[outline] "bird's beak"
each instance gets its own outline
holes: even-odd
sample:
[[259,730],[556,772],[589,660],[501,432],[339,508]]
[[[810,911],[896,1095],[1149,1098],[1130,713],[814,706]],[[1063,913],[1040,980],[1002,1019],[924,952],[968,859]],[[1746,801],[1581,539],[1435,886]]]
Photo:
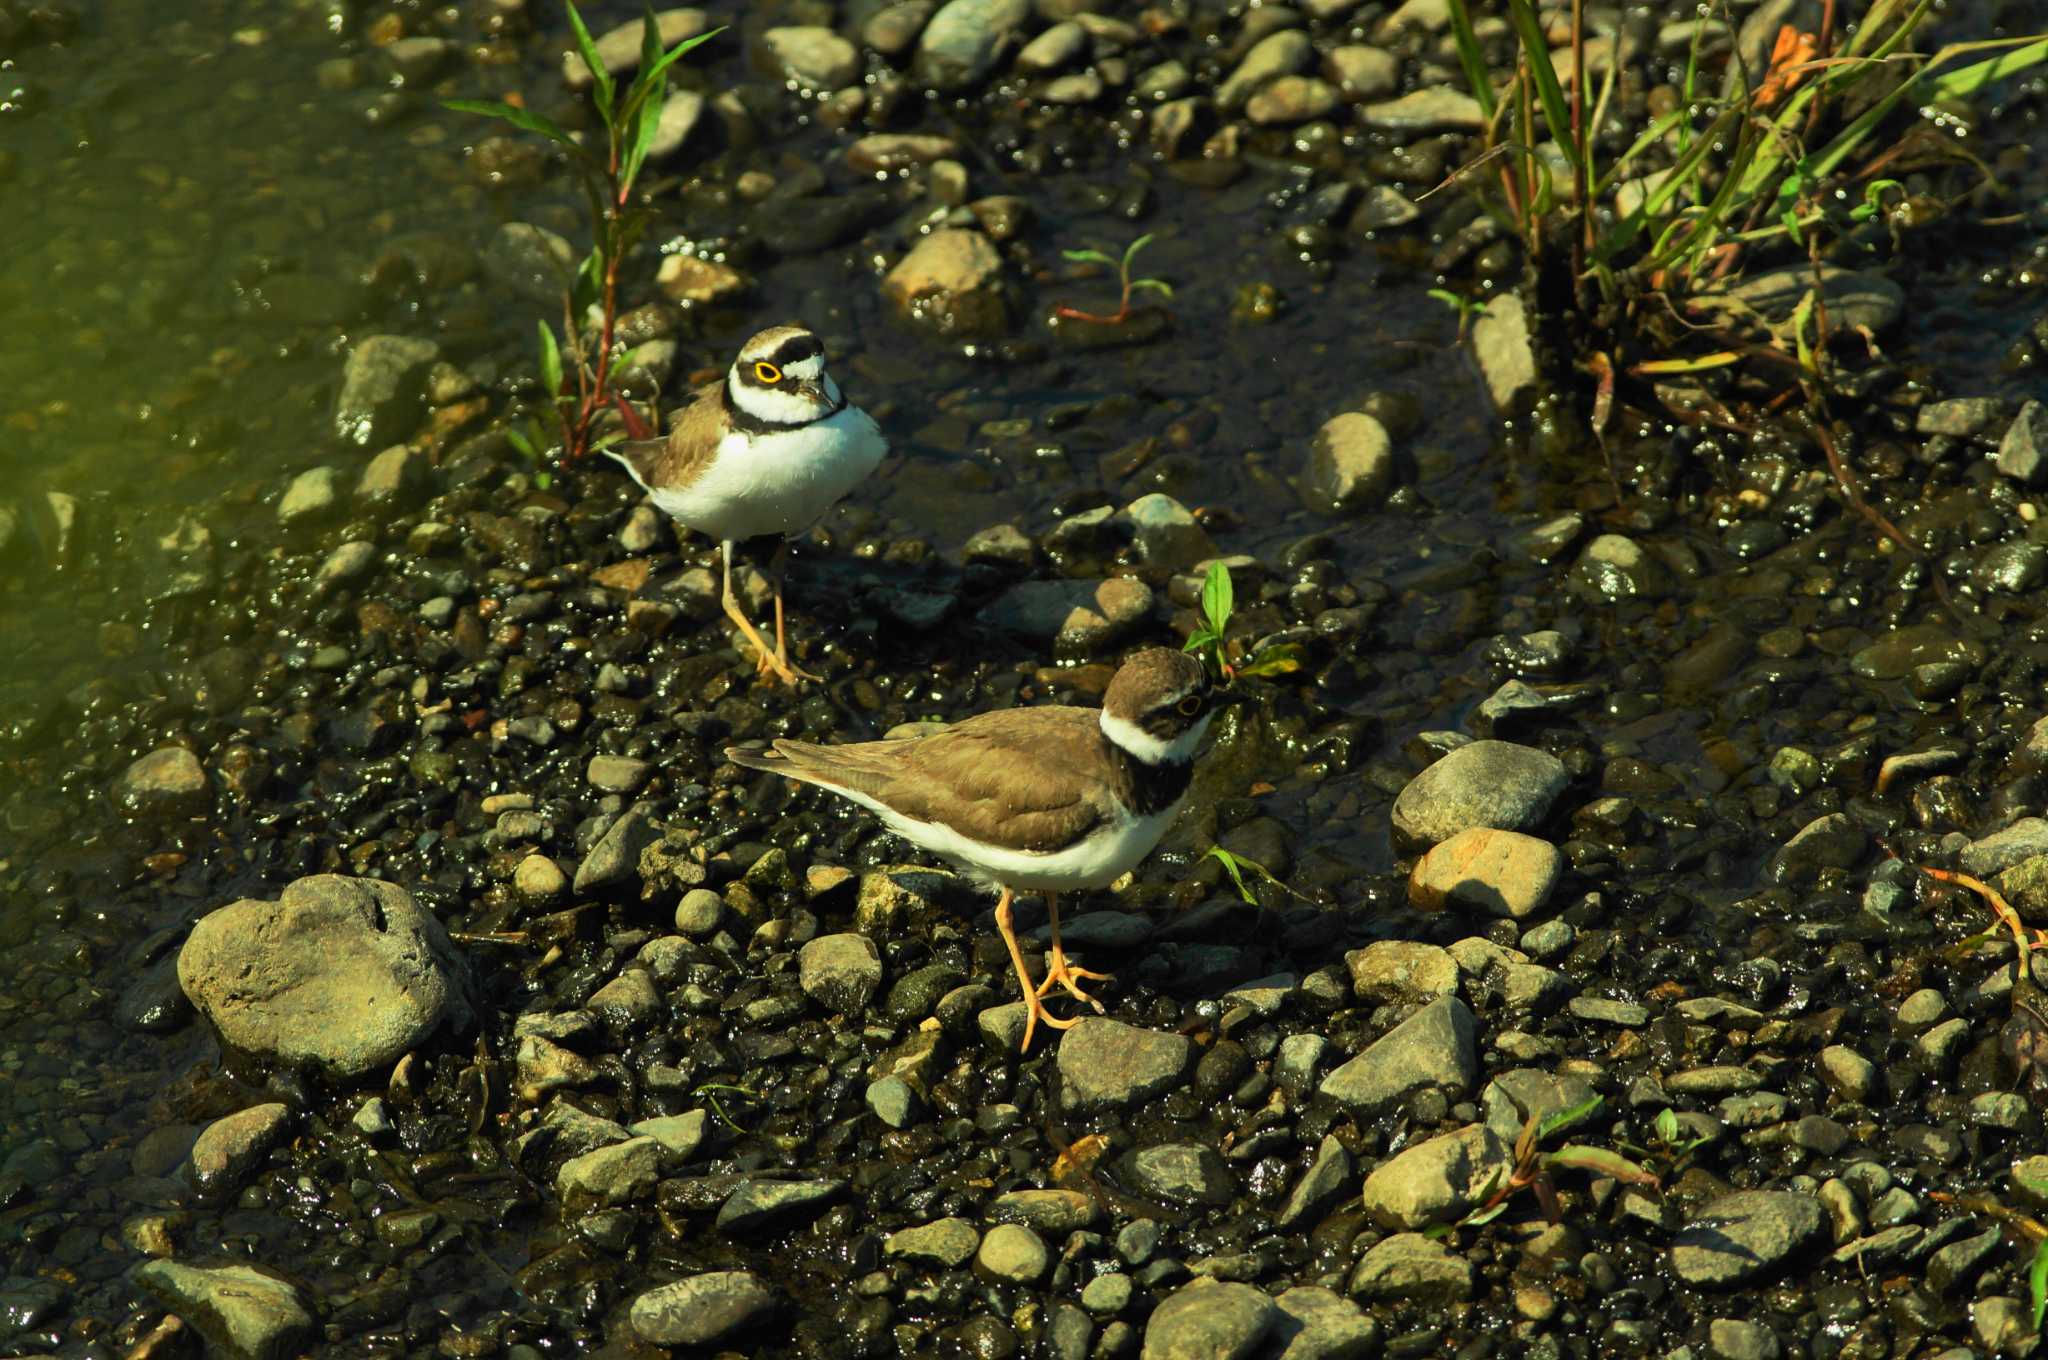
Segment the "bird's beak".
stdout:
[[822,376],[818,378],[800,381],[796,386],[798,392],[821,406],[829,406],[833,404],[833,399],[825,385],[825,381]]

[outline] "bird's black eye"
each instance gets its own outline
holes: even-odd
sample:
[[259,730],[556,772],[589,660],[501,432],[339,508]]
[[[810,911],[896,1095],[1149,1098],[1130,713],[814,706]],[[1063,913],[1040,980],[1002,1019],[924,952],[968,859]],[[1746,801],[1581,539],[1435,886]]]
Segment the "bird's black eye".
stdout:
[[1176,708],[1183,716],[1192,717],[1198,714],[1204,705],[1201,695],[1189,695],[1178,702]]
[[772,385],[781,381],[783,375],[781,370],[771,362],[761,361],[754,364],[754,371],[758,380],[764,384]]

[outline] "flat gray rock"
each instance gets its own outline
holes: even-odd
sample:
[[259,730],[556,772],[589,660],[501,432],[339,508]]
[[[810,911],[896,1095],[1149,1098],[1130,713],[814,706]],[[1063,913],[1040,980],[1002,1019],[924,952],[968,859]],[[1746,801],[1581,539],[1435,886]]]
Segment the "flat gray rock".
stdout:
[[844,1192],[847,1183],[837,1178],[800,1181],[749,1180],[738,1187],[722,1205],[715,1219],[715,1227],[731,1236],[747,1236],[793,1222],[813,1218]]
[[1275,1321],[1267,1346],[1281,1346],[1274,1360],[1367,1360],[1379,1350],[1379,1325],[1354,1303],[1329,1288],[1302,1284],[1286,1290],[1275,1299],[1280,1315]]
[[1254,1354],[1279,1317],[1279,1307],[1264,1292],[1248,1284],[1199,1279],[1166,1297],[1152,1312],[1145,1329],[1140,1360],[1244,1360]]
[[1434,1224],[1453,1222],[1479,1206],[1485,1196],[1504,1183],[1513,1163],[1509,1145],[1484,1124],[1476,1124],[1410,1146],[1379,1164],[1366,1179],[1362,1203],[1367,1216],[1385,1228],[1416,1231]]
[[131,1272],[130,1280],[165,1307],[196,1327],[217,1352],[234,1360],[283,1360],[298,1353],[313,1341],[313,1319],[295,1286],[249,1265],[196,1266],[165,1259],[145,1261]]
[[1178,1084],[1190,1062],[1191,1044],[1185,1036],[1135,1027],[1111,1019],[1089,1016],[1063,1034],[1057,1054],[1057,1066],[1062,1082],[1063,1102],[1069,1110],[1080,1111],[1121,1107],[1156,1096]]
[[1670,1249],[1671,1270],[1683,1283],[1703,1287],[1727,1287],[1770,1275],[1827,1234],[1827,1215],[1819,1200],[1810,1195],[1784,1191],[1754,1190],[1726,1194],[1703,1206],[1677,1235]]
[[289,884],[275,902],[249,898],[221,907],[196,923],[178,958],[179,981],[189,999],[208,1017],[229,1049],[289,1066],[314,1068],[343,1081],[386,1067],[443,1025],[466,1029],[473,1017],[462,962],[438,921],[393,883],[333,875],[315,875]]
[[1431,846],[1474,826],[1525,832],[1539,826],[1570,779],[1559,759],[1535,748],[1494,740],[1481,740],[1459,747],[1422,771],[1398,794],[1390,815],[1395,831],[1412,845]]
[[1372,1114],[1394,1107],[1416,1092],[1435,1086],[1455,1099],[1469,1093],[1478,1076],[1476,1021],[1467,1005],[1453,996],[1428,1004],[1323,1079],[1319,1091],[1356,1112]]
[[189,1155],[195,1186],[204,1194],[226,1189],[243,1179],[268,1153],[290,1124],[290,1110],[282,1103],[266,1103],[218,1119],[201,1132]]
[[1405,1300],[1418,1303],[1449,1303],[1471,1298],[1475,1286],[1472,1264],[1437,1240],[1419,1233],[1396,1233],[1371,1247],[1353,1272],[1347,1291],[1353,1298],[1375,1301]]
[[911,71],[918,79],[934,89],[950,92],[965,90],[979,84],[994,67],[1003,48],[1031,13],[1030,0],[949,0],[932,17],[919,37]]
[[208,800],[209,786],[205,769],[195,754],[184,747],[162,747],[134,761],[116,781],[114,796],[121,807],[132,815],[192,813],[203,810]]
[[347,358],[333,415],[334,432],[344,443],[361,448],[384,448],[414,434],[424,413],[423,386],[428,371],[440,355],[440,347],[431,340],[399,335],[371,335],[361,340]]
[[640,1294],[630,1306],[629,1317],[632,1328],[643,1340],[659,1346],[704,1346],[724,1340],[767,1318],[777,1306],[777,1294],[767,1282],[747,1270],[702,1273]]
[[578,867],[572,889],[579,896],[591,890],[624,881],[638,871],[642,851],[660,841],[661,833],[652,822],[650,804],[638,803],[629,808],[616,819]]
[[870,938],[855,931],[815,937],[798,951],[799,983],[805,994],[829,1011],[851,1017],[860,1015],[882,980],[883,970],[876,945]]

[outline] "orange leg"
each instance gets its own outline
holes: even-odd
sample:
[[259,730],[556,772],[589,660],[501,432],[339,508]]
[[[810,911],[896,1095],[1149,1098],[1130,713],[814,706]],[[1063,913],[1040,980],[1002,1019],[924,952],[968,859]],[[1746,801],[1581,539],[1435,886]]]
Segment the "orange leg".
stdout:
[[[803,679],[821,682],[824,678],[790,664],[787,651],[784,606],[784,572],[787,555],[787,539],[778,545],[772,566],[776,641],[775,662],[782,673]],[[763,674],[770,668],[765,654],[761,662]]]
[[[1082,990],[1075,979],[1110,981],[1112,975],[1069,965],[1062,946],[1056,893],[1046,892],[1045,897],[1050,919],[1050,957],[1045,977],[1036,990],[1041,998],[1056,985],[1061,986],[1077,1000],[1086,1003],[1098,1014],[1107,1013],[1102,1003]],[[1078,1021],[1078,1017],[1061,1022],[1047,1016],[1047,1023],[1060,1028],[1068,1028]]]
[[1061,1021],[1047,1013],[1042,1002],[1042,989],[1035,986],[1028,970],[1015,932],[1012,906],[1014,893],[1006,887],[1002,890],[995,914],[998,927],[1007,948],[1027,1011],[1026,1027],[1019,1052],[1028,1052],[1037,1025],[1042,1021],[1051,1028],[1064,1029],[1072,1026],[1077,1020]]
[[[741,609],[732,584],[732,541],[724,541],[722,545],[724,572],[722,603],[725,612],[757,650],[759,674],[775,672],[783,682],[794,687],[798,682],[799,676],[770,651],[767,643]],[[778,623],[780,611],[780,598],[778,593]]]

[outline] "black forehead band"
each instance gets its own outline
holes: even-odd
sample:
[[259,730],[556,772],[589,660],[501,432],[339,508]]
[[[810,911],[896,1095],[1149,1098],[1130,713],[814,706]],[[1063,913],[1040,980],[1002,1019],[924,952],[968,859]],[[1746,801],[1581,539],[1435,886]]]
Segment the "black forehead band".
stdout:
[[815,335],[806,334],[791,337],[779,344],[766,359],[778,367],[786,367],[823,353],[822,344]]

